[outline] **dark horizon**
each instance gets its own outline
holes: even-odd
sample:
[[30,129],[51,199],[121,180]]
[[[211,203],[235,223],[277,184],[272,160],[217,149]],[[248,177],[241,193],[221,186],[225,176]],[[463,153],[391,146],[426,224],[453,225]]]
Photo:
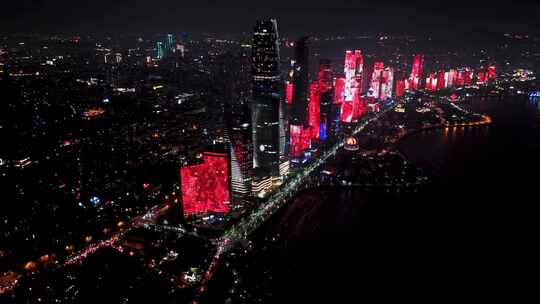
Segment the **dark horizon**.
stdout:
[[278,18],[280,32],[286,34],[296,34],[313,32],[322,33],[387,33],[440,34],[453,33],[457,35],[468,35],[476,33],[497,33],[512,32],[537,34],[540,22],[536,16],[540,5],[532,1],[513,1],[512,5],[482,1],[453,1],[444,6],[424,0],[409,2],[405,4],[392,0],[350,4],[344,1],[297,1],[293,3],[279,0],[271,3],[254,3],[247,1],[223,2],[213,1],[203,3],[197,2],[180,3],[176,1],[166,0],[158,2],[121,0],[113,3],[103,0],[85,1],[84,3],[60,0],[53,3],[43,0],[22,0],[15,3],[8,3],[0,14],[0,31],[6,33],[73,33],[77,32],[94,33],[114,33],[137,32],[150,33],[164,31],[187,31],[199,34],[204,32],[215,33],[237,33],[248,32],[256,19]]

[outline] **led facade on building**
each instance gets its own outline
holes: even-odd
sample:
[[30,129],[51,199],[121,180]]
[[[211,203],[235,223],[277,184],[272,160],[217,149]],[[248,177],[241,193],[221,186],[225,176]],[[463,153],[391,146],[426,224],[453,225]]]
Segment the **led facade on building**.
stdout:
[[423,74],[423,69],[424,59],[423,55],[417,54],[413,56],[413,57],[411,73],[408,81],[407,88],[409,90],[416,90],[420,89],[421,83],[420,84]]
[[320,96],[321,92],[320,91],[319,84],[315,82],[310,84],[309,91],[309,105],[308,109],[309,115],[309,119],[308,123],[311,130],[311,139],[319,139],[321,113],[320,112]]
[[182,198],[184,215],[198,214],[208,212],[229,213],[229,162],[227,154],[208,152],[203,152],[203,163],[195,165],[183,167],[181,169],[181,176]]

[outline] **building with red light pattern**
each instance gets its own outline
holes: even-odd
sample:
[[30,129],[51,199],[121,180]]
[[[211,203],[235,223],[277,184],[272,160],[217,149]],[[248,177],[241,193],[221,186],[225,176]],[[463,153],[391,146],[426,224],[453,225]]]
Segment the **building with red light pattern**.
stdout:
[[379,99],[381,100],[385,100],[392,97],[393,86],[394,80],[394,72],[393,68],[387,67],[383,70],[380,86],[380,94]]
[[319,139],[320,121],[320,100],[321,90],[317,82],[312,82],[309,87],[309,92],[308,115],[308,124],[311,129],[311,139]]
[[416,90],[420,89],[421,84],[420,82],[422,78],[423,71],[423,67],[424,59],[423,55],[417,54],[413,56],[412,68],[410,76],[408,81],[407,88],[409,90]]
[[426,79],[426,87],[425,89],[429,91],[435,91],[437,88],[437,74],[433,72],[432,72],[430,73],[429,73],[427,78]]
[[225,213],[229,213],[230,187],[229,158],[228,153],[203,152],[203,163],[180,168],[183,210],[185,216],[210,212]]
[[444,89],[446,84],[445,77],[445,72],[446,71],[442,70],[437,73],[437,83],[436,87],[438,90],[443,89]]
[[487,81],[487,73],[484,71],[482,70],[477,72],[477,84],[485,84]]
[[395,91],[395,95],[398,99],[399,98],[404,96],[405,86],[405,80],[403,79],[398,79],[397,81],[396,79]]
[[383,77],[384,63],[380,61],[375,61],[371,80],[370,93],[370,97],[372,97],[376,99],[379,99],[381,95],[381,84],[383,80]]
[[336,104],[342,104],[344,100],[345,79],[344,77],[339,77],[335,79],[334,94],[334,98],[333,103]]
[[495,80],[496,78],[496,67],[493,65],[492,65],[488,67],[487,72],[487,79],[490,80]]
[[290,125],[290,157],[293,161],[297,161],[303,158],[304,152],[310,148],[311,140],[311,127],[305,127],[301,125]]
[[332,87],[333,79],[333,73],[331,61],[326,59],[321,59],[319,62],[318,70],[317,75],[317,80],[321,94],[331,91]]
[[359,90],[361,84],[361,80],[363,71],[363,57],[361,51],[357,50],[353,53],[352,51],[346,51],[345,58],[344,70],[345,76],[344,101],[348,102],[352,102],[357,90]]
[[294,86],[291,82],[287,81],[286,80],[285,88],[286,104],[292,104],[293,98],[293,94]]

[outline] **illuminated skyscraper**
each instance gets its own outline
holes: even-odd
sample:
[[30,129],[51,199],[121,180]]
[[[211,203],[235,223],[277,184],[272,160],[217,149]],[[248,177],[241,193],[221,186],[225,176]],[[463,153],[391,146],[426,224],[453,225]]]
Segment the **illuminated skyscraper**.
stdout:
[[229,138],[230,148],[231,186],[232,200],[235,203],[243,203],[248,201],[251,196],[251,187],[253,172],[253,148],[252,135],[251,116],[248,105],[243,103],[235,103],[227,106],[225,111]]
[[290,129],[290,155],[293,161],[297,162],[303,160],[303,153],[310,147],[311,131],[309,124],[309,64],[309,54],[308,37],[304,37],[295,42],[295,60],[293,80],[294,84],[293,100],[291,112]]
[[404,96],[405,86],[405,80],[403,79],[398,79],[397,81],[396,79],[395,91],[395,95],[398,99],[399,98]]
[[173,51],[174,43],[174,38],[172,34],[167,34],[167,45],[166,45],[168,52]]
[[292,123],[296,125],[301,125],[307,126],[308,122],[307,111],[308,113],[309,87],[309,54],[308,37],[304,37],[295,42],[295,62],[293,79],[294,83],[293,101],[292,108]]
[[335,81],[334,90],[334,98],[333,103],[338,105],[343,103],[344,99],[345,77],[337,77]]
[[423,70],[424,59],[423,55],[417,54],[413,56],[411,75],[410,73],[410,75],[408,83],[408,90],[416,90],[420,89]]
[[383,71],[382,74],[381,87],[379,99],[381,100],[385,100],[389,98],[392,98],[393,87],[394,83],[394,69],[390,67],[386,67]]
[[309,104],[308,108],[309,116],[309,120],[308,124],[311,129],[311,139],[319,140],[320,124],[321,117],[320,108],[321,104],[320,103],[320,98],[321,94],[319,84],[314,82],[309,85]]
[[324,59],[319,60],[319,65],[317,75],[317,80],[319,84],[321,94],[328,92],[332,89],[333,75],[332,65],[330,60]]
[[490,80],[495,80],[496,78],[496,66],[494,65],[492,65],[488,67],[487,72],[487,79]]
[[163,42],[159,41],[156,44],[156,50],[157,54],[156,55],[157,59],[162,59],[164,57],[164,53]]
[[384,62],[378,61],[374,63],[374,67],[371,79],[371,84],[368,96],[372,97],[376,99],[379,99],[381,95],[381,86],[383,79]]
[[258,178],[271,177],[275,178],[279,177],[279,143],[280,137],[279,126],[280,122],[279,118],[280,112],[279,112],[281,96],[281,82],[279,64],[280,60],[279,47],[279,39],[276,20],[273,19],[264,21],[257,21],[254,30],[252,50],[253,103],[251,108],[252,113],[254,152],[254,165],[257,169]]

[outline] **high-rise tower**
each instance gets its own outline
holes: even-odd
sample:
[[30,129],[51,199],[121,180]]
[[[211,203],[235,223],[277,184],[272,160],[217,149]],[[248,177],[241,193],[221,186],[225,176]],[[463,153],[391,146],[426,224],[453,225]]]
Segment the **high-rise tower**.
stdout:
[[253,92],[252,113],[254,152],[254,165],[257,169],[256,178],[261,178],[270,177],[275,178],[279,177],[279,111],[281,95],[281,82],[279,66],[280,59],[279,48],[279,39],[276,19],[257,21],[254,30],[252,49],[252,64]]

